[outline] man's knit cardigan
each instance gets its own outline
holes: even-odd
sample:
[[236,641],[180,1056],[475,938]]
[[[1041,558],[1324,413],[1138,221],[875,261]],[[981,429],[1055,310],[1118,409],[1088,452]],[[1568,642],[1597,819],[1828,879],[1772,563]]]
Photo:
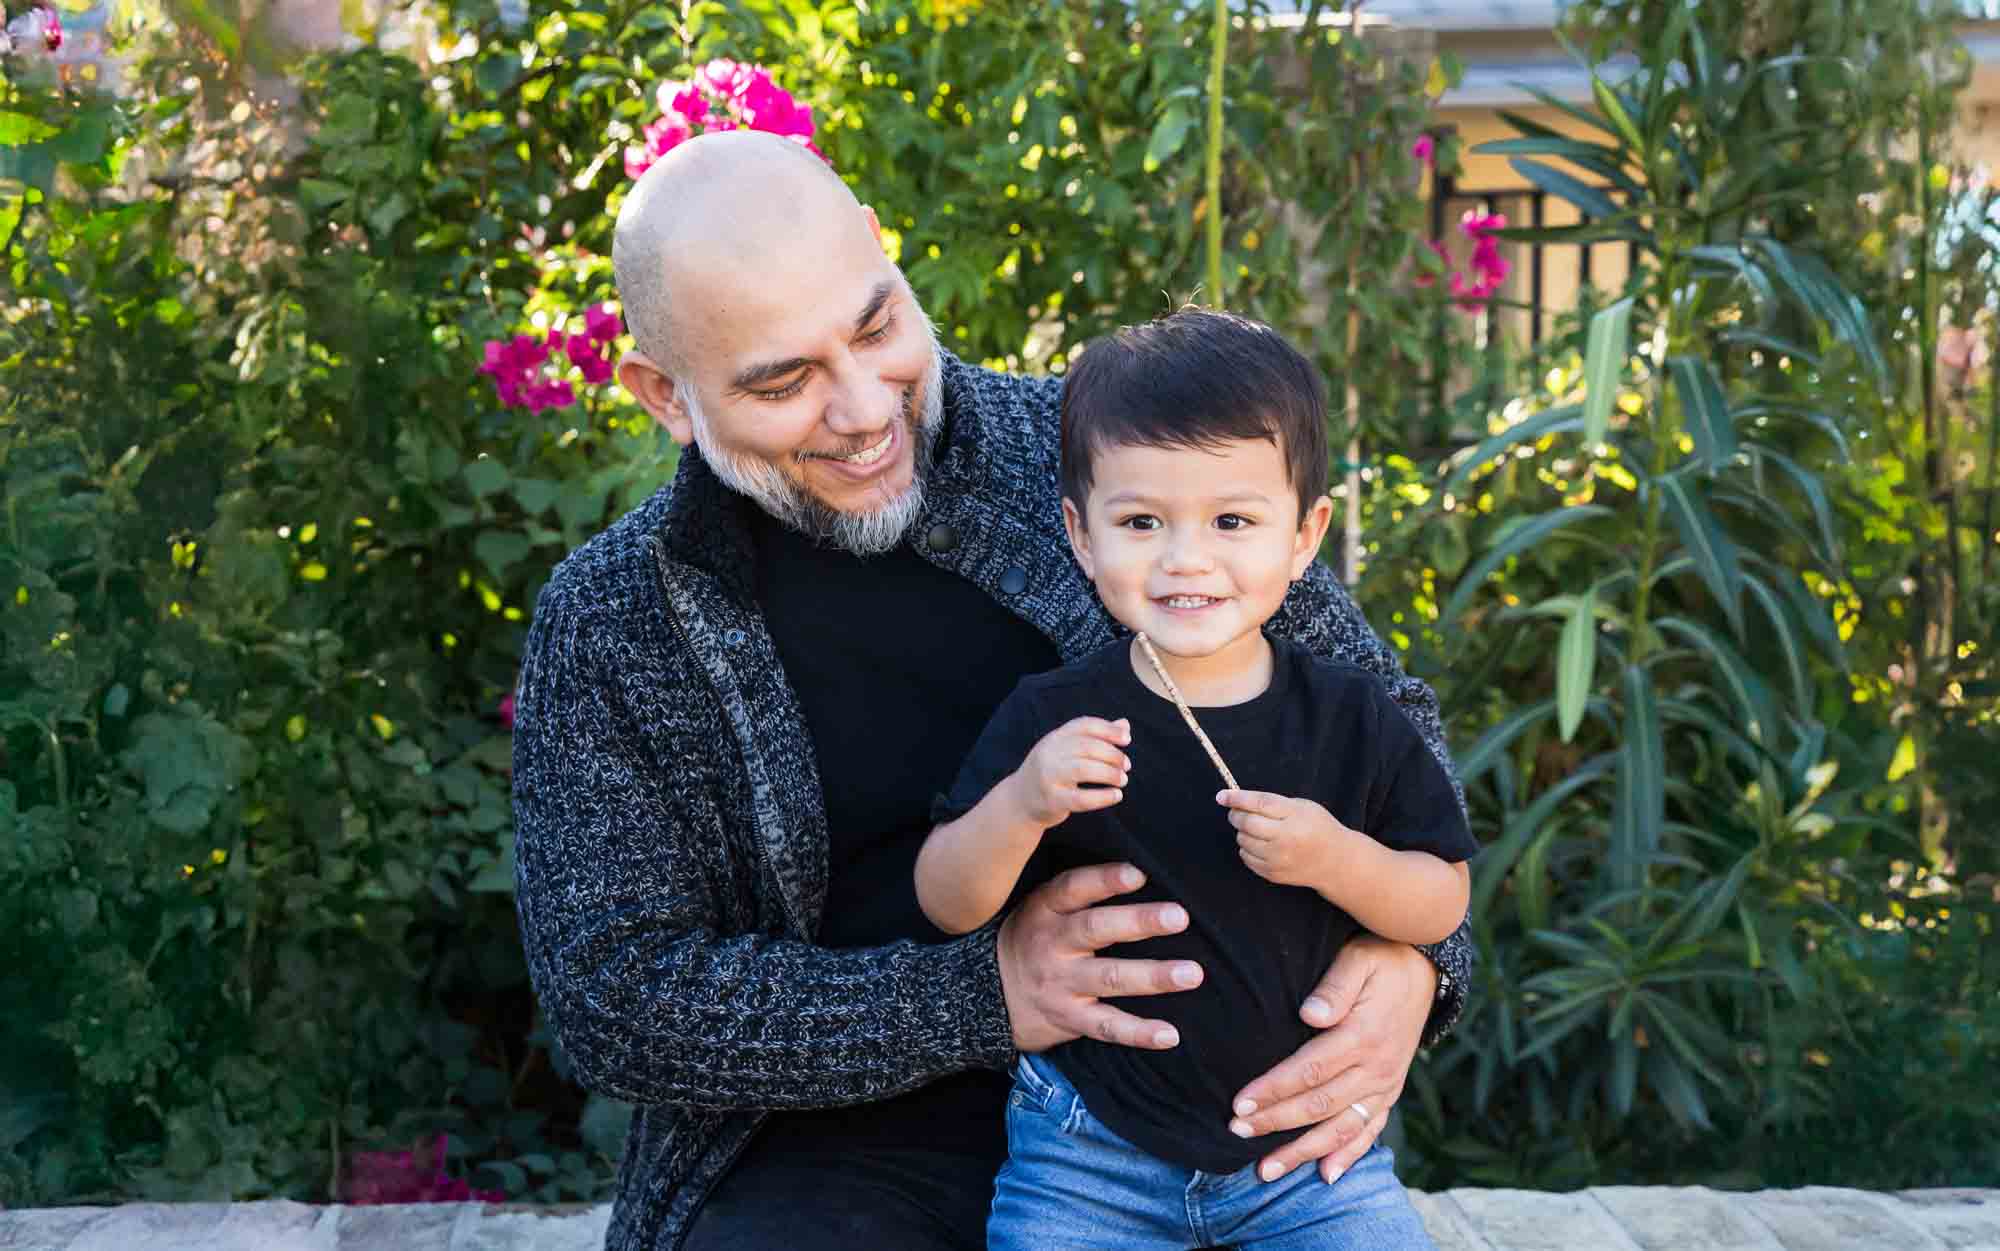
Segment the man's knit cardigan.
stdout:
[[[514,755],[519,915],[530,973],[542,1006],[582,1086],[635,1104],[606,1245],[614,1251],[675,1251],[704,1197],[742,1151],[767,1112],[871,1102],[972,1067],[1004,1068],[1014,1055],[995,954],[996,925],[944,944],[834,950],[813,946],[827,883],[829,842],[810,735],[751,593],[747,504],[690,452],[670,485],[563,560],[537,600],[520,682]],[[947,428],[915,539],[918,552],[975,583],[1044,632],[1067,662],[1112,641],[1115,627],[1067,551],[1058,508],[1056,380],[1018,378],[968,366],[944,354],[941,373]],[[1380,674],[1442,759],[1444,752],[1433,693],[1401,670],[1325,567],[1317,565],[1290,593],[1270,629]],[[1457,1015],[1473,954],[1468,929],[1428,953],[1443,973],[1426,1041],[1440,1037]]]

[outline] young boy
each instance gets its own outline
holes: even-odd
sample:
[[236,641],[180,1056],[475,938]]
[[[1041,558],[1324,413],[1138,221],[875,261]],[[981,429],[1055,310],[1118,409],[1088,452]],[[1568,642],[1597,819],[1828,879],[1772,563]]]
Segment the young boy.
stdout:
[[[1128,860],[1147,875],[1139,900],[1178,900],[1191,918],[1184,933],[1128,946],[1119,955],[1199,961],[1207,975],[1201,990],[1145,1003],[1179,1030],[1180,1046],[1158,1053],[1083,1039],[1019,1061],[1008,1113],[1010,1160],[999,1177],[988,1234],[993,1251],[1033,1248],[1400,1248],[1432,1245],[1380,1146],[1327,1187],[1309,1167],[1267,1185],[1253,1163],[1293,1134],[1244,1139],[1231,1132],[1230,1097],[1305,1042],[1312,1031],[1295,1013],[1341,945],[1361,928],[1410,944],[1440,941],[1456,928],[1469,902],[1466,860],[1476,849],[1448,776],[1373,673],[1322,659],[1262,631],[1314,558],[1331,516],[1323,397],[1312,365],[1270,328],[1231,315],[1189,310],[1097,340],[1071,366],[1062,403],[1063,513],[1075,555],[1111,614],[1138,636],[1021,683],[997,711],[963,768],[916,863],[916,888],[924,912],[946,932],[965,932],[993,918],[1013,895],[1071,866]],[[1217,765],[1169,695],[1175,687],[1239,786],[1223,789]],[[1171,687],[1146,656],[1149,639]]]

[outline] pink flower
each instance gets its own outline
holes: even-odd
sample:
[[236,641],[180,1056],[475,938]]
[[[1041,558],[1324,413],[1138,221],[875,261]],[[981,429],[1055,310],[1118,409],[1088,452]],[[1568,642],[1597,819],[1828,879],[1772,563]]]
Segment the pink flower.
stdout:
[[618,337],[622,330],[622,320],[609,304],[599,304],[584,311],[585,332],[592,341],[600,343],[610,343]]
[[575,402],[573,386],[567,380],[545,380],[532,383],[526,388],[525,403],[531,412],[538,413],[546,409],[565,407]]
[[1502,214],[1484,214],[1469,211],[1462,216],[1460,226],[1461,230],[1468,238],[1476,241],[1486,234],[1506,228],[1508,219]]
[[810,138],[814,130],[810,106],[800,106],[792,96],[773,84],[768,74],[760,70],[741,97],[747,124],[754,129],[787,137]]
[[511,692],[500,701],[498,709],[498,715],[503,725],[511,732],[515,727],[516,696]]
[[741,68],[735,61],[723,58],[715,58],[697,72],[695,81],[717,94],[726,97],[734,96],[739,90],[738,79]]
[[669,95],[668,84],[662,84],[658,92],[659,105],[662,113],[672,112],[680,114],[688,128],[701,124],[709,114],[710,108],[708,100],[695,82],[690,81]]
[[627,146],[623,157],[627,175],[636,179],[659,158],[692,136],[690,128],[677,118],[664,116],[642,128],[643,146]]
[[588,332],[568,335],[565,345],[565,351],[569,360],[580,369],[587,384],[598,385],[610,380],[614,372],[613,362],[598,352],[596,342]]
[[38,41],[46,53],[58,52],[64,43],[64,33],[58,11],[51,5],[41,2],[5,24],[4,31],[0,31],[0,54],[24,49],[27,45]]
[[1432,135],[1422,134],[1416,139],[1411,148],[1411,155],[1425,165],[1430,165],[1434,163],[1435,155],[1435,141]]
[[413,1152],[358,1152],[350,1156],[341,1189],[344,1201],[356,1205],[479,1201],[491,1203],[503,1202],[506,1196],[501,1190],[475,1190],[464,1180],[451,1177],[445,1169],[447,1136],[439,1134],[428,1158],[418,1160]]

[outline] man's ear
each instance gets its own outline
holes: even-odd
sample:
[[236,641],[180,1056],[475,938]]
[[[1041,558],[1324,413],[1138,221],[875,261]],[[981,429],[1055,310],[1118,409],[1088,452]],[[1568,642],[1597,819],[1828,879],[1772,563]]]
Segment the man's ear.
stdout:
[[637,350],[625,353],[617,368],[617,375],[620,382],[671,436],[682,448],[691,445],[693,438],[692,420],[673,381],[659,366]]
[[1094,579],[1094,569],[1089,547],[1088,535],[1079,511],[1073,502],[1065,497],[1061,503],[1065,528],[1073,553],[1086,577]]
[[1323,493],[1315,500],[1303,519],[1296,537],[1290,577],[1295,581],[1303,576],[1317,554],[1329,528],[1333,507],[1330,497]]
[[869,228],[878,245],[882,243],[882,233],[878,217],[872,207],[864,205],[862,209]]

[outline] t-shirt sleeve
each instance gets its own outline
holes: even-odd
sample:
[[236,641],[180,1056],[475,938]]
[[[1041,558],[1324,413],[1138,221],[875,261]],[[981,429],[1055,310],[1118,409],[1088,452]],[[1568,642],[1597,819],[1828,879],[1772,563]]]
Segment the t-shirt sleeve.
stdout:
[[1401,707],[1378,686],[1376,696],[1377,742],[1382,763],[1369,797],[1368,826],[1362,831],[1394,849],[1424,851],[1452,863],[1468,860],[1480,849],[1470,832],[1451,779]]
[[994,713],[967,757],[949,791],[934,797],[931,815],[934,823],[950,822],[971,810],[994,787],[1017,769],[1044,733],[1031,691],[1024,682],[1013,691]]

